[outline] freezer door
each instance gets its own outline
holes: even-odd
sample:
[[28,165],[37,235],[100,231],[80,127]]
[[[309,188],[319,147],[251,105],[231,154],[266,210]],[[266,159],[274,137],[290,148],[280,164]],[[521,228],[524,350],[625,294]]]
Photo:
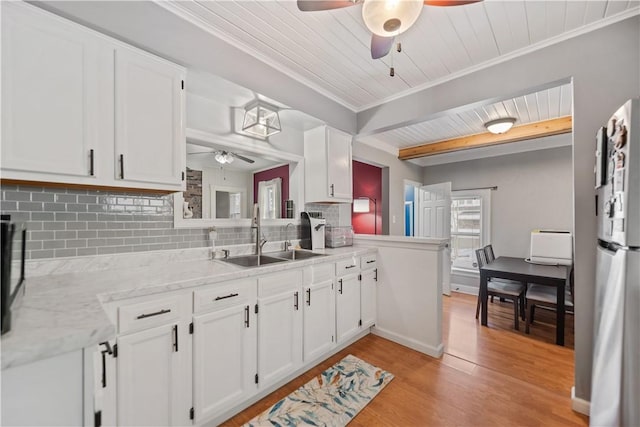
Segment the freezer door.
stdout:
[[628,426],[640,426],[640,406],[638,402],[640,394],[640,251],[636,250],[627,251],[627,262],[626,281],[624,299],[624,320],[622,360],[622,421],[621,425]]
[[599,246],[597,250],[596,281],[596,322],[594,326],[594,337],[595,341],[593,358],[590,424],[594,426],[616,426],[621,425],[623,374],[623,336],[626,263],[626,251],[620,250],[614,252]]

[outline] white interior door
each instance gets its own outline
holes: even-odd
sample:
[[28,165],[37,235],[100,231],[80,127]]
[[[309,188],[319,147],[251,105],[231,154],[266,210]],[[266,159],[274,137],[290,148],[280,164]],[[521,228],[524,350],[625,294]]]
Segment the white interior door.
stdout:
[[[431,238],[443,238],[450,239],[451,223],[451,182],[446,182],[437,184],[423,186],[419,188],[418,209],[418,216],[417,220],[419,231],[419,236]],[[445,295],[450,295],[450,272],[451,268],[450,257],[450,248],[449,244],[443,253],[442,268],[442,288]]]

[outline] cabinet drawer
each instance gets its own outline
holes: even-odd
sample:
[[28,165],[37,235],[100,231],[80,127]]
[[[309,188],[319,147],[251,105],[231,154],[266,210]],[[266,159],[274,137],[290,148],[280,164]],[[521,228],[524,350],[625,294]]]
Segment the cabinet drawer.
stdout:
[[336,262],[336,276],[341,276],[352,273],[356,272],[360,267],[359,263],[360,259],[359,257],[353,257],[353,256],[343,260]]
[[189,294],[184,295],[178,295],[122,306],[118,308],[118,329],[120,334],[141,330],[177,321],[188,314]]
[[256,296],[256,279],[244,279],[217,285],[207,289],[194,291],[194,313],[205,311],[213,311],[236,305],[240,303],[255,300]]
[[334,276],[335,272],[333,263],[326,263],[328,264],[314,265],[312,268],[312,283],[319,283],[328,280],[332,280]]
[[285,271],[258,278],[258,297],[265,297],[278,294],[290,290],[295,290],[302,286],[302,270],[299,269],[295,270]]
[[376,254],[366,254],[368,255],[363,255],[361,258],[361,266],[362,270],[367,270],[376,268],[377,261],[377,257]]

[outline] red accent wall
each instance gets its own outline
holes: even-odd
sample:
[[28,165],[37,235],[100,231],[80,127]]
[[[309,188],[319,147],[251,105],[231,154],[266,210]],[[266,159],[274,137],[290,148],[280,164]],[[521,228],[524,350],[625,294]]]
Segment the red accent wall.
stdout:
[[285,211],[285,200],[289,199],[289,164],[260,172],[254,174],[253,180],[254,190],[254,203],[257,203],[258,191],[258,182],[263,181],[268,181],[275,178],[281,178],[282,182],[282,198],[281,213],[284,217]]
[[353,198],[365,197],[375,198],[377,206],[377,213],[374,215],[374,203],[370,201],[370,212],[366,213],[354,213],[352,204],[352,225],[355,233],[364,234],[374,234],[374,219],[377,224],[377,234],[382,234],[382,168],[356,161],[352,161],[353,177]]

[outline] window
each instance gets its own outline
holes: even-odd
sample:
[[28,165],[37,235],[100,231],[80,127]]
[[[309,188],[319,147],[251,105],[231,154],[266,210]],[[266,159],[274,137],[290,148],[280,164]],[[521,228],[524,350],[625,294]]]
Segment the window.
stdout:
[[452,191],[451,218],[451,255],[452,269],[467,270],[477,270],[475,251],[490,242],[490,190],[466,190],[464,191]]

